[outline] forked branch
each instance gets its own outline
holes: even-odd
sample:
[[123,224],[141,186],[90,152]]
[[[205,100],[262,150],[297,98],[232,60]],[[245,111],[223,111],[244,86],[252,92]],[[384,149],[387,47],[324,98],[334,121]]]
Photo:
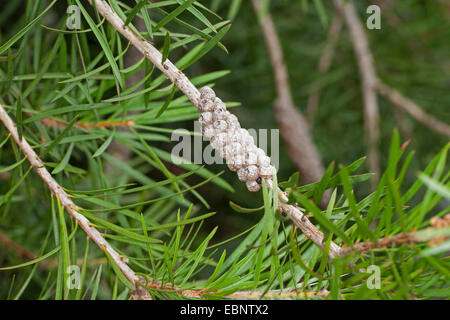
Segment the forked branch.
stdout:
[[14,123],[7,113],[2,104],[0,104],[0,120],[5,126],[32,166],[34,170],[46,184],[51,192],[57,197],[62,205],[70,215],[86,233],[96,244],[96,245],[108,254],[120,270],[133,285],[139,280],[138,276],[135,273],[122,259],[121,257],[104,238],[98,230],[94,228],[86,217],[80,213],[80,208],[76,205],[72,201],[64,190],[49,173],[44,164],[26,140],[25,138],[19,139],[19,135],[16,127]]
[[442,243],[449,238],[448,234],[440,235],[436,232],[440,229],[449,228],[450,226],[450,214],[448,214],[442,218],[436,217],[432,218],[430,222],[431,227],[420,231],[414,231],[407,233],[402,233],[394,236],[382,238],[374,242],[362,242],[354,244],[352,247],[343,247],[340,252],[340,255],[345,255],[354,252],[366,252],[371,250],[391,247],[397,245],[403,245],[419,243],[428,241],[428,246],[434,246]]
[[[159,69],[174,85],[178,87],[183,94],[201,111],[205,110],[206,104],[200,98],[200,92],[192,83],[183,72],[182,72],[168,59],[162,62],[162,56],[161,52],[148,42],[130,29],[110,6],[105,0],[89,0],[91,4],[95,4],[98,13],[102,16],[137,49]],[[289,214],[293,221],[307,236],[311,235],[311,240],[322,249],[323,247],[323,235],[308,219],[303,213],[294,206],[284,203],[285,199],[280,192],[279,196],[282,201],[280,201],[280,209]],[[333,243],[329,251],[329,256],[333,257],[337,255],[340,247]]]

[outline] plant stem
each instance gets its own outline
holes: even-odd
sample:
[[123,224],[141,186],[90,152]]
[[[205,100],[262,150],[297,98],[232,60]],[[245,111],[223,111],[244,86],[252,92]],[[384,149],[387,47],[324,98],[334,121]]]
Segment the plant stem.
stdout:
[[[162,62],[162,54],[152,45],[139,36],[128,27],[118,15],[109,5],[105,0],[89,0],[90,4],[95,3],[98,13],[102,16],[120,33],[129,40],[132,45],[137,49],[148,59],[176,86],[180,89],[193,104],[199,109],[200,107],[200,92],[184,74],[168,59]],[[305,234],[309,238],[323,250],[323,233],[321,232],[294,206],[284,203],[287,199],[281,189],[278,193],[280,200],[280,209],[289,214],[292,220]],[[328,254],[331,259],[338,254],[340,248],[337,244],[332,243]]]

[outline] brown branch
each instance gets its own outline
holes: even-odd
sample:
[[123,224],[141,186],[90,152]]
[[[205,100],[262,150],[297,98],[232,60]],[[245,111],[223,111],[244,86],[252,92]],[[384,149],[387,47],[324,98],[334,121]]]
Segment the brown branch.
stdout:
[[419,243],[428,241],[428,246],[433,246],[443,242],[450,237],[448,236],[436,236],[430,237],[425,233],[435,231],[439,229],[450,227],[450,214],[448,214],[443,218],[433,217],[430,222],[432,227],[430,227],[422,231],[414,231],[380,239],[374,242],[362,242],[354,244],[352,247],[342,247],[339,253],[341,255],[345,255],[355,251],[364,252],[376,249],[387,248],[399,244],[401,245]]
[[[327,37],[326,44],[324,48],[318,64],[318,69],[321,74],[326,73],[330,68],[334,53],[337,42],[341,31],[343,22],[339,14],[334,15],[334,16],[329,29]],[[320,96],[320,92],[319,88],[314,88],[311,92],[308,98],[307,109],[307,116],[309,124],[312,126],[314,116],[317,111],[319,104]]]
[[379,135],[379,120],[376,91],[389,100],[397,107],[409,113],[413,118],[427,126],[428,128],[445,136],[450,136],[450,126],[432,117],[422,110],[418,105],[395,90],[391,88],[378,79],[374,65],[374,61],[364,29],[351,0],[347,1],[345,6],[343,0],[332,0],[335,6],[346,22],[357,60],[362,80],[362,90],[365,112],[364,111],[365,127],[369,140],[369,154],[368,159],[370,171],[379,174],[379,157],[378,153]]
[[[74,126],[79,127],[85,129],[101,128],[114,127],[129,127],[134,125],[134,120],[129,120],[127,121],[102,121],[97,123],[93,123],[75,122]],[[59,127],[64,128],[68,124],[64,122],[59,120],[48,118],[42,118],[40,120],[42,124],[51,127]]]
[[[95,242],[97,246],[107,253],[125,276],[134,286],[140,279],[134,272],[121,258],[121,257],[104,238],[98,230],[93,227],[88,219],[80,213],[80,208],[72,202],[72,201],[61,186],[56,181],[47,170],[42,161],[24,138],[20,139],[15,124],[6,112],[2,104],[0,104],[0,119],[3,123],[32,166],[35,171],[45,183],[49,189],[59,200],[62,205],[70,215],[93,241]],[[139,297],[140,293],[137,294]]]
[[269,291],[262,296],[264,292],[252,291],[241,291],[235,292],[224,297],[229,298],[248,300],[254,300],[262,298],[269,299],[284,299],[307,298],[312,298],[316,297],[325,298],[330,294],[327,290],[323,290],[316,292],[315,291],[309,292],[305,292],[298,290],[292,290],[288,291]]
[[[0,243],[4,245],[8,249],[12,250],[21,256],[32,261],[40,257],[32,251],[26,249],[19,244],[14,241],[10,238],[4,233],[0,231]],[[58,265],[58,259],[44,259],[39,262],[39,264],[46,268],[56,268]],[[104,264],[109,261],[105,258],[95,258],[89,260],[88,263],[90,265],[95,265]],[[81,265],[84,259],[82,258],[78,258],[76,264]]]
[[358,64],[362,82],[362,92],[364,104],[364,121],[365,129],[368,140],[368,158],[369,170],[374,173],[372,180],[373,187],[378,179],[380,169],[378,149],[380,133],[379,130],[379,119],[377,98],[376,91],[377,76],[375,71],[373,58],[370,49],[367,37],[364,31],[364,28],[357,14],[356,10],[352,1],[348,1],[344,4],[343,0],[333,0],[334,5],[345,21],[347,26]]
[[450,137],[450,126],[445,123],[440,121],[424,112],[418,105],[408,98],[404,96],[398,91],[389,87],[385,84],[378,80],[376,87],[381,95],[387,99],[396,106],[406,112],[415,119],[419,122],[423,124],[431,130],[436,132],[446,137]]
[[[105,0],[89,0],[90,3],[95,2],[95,5],[100,15],[106,18],[109,23],[120,33],[129,40],[131,44],[157,67],[175,86],[179,88],[182,93],[199,109],[201,108],[200,93],[199,91],[186,76],[183,72],[176,67],[169,59],[162,61],[162,56],[161,52],[148,42],[135,33],[127,26],[125,26],[123,21],[113,9],[108,4]],[[311,234],[316,234],[320,236],[314,238],[314,243],[322,248],[323,233],[320,239],[321,232],[303,215],[303,213],[294,206],[282,203],[280,203],[280,209],[290,214],[292,220],[302,231],[304,230]],[[336,255],[340,247],[334,244],[329,251],[329,256],[332,257]],[[280,199],[285,199],[283,193],[278,192]]]
[[7,235],[0,231],[0,243],[1,243],[7,248],[15,252],[21,256],[27,259],[33,260],[39,257],[35,254],[35,253],[24,248],[20,245],[15,242],[7,236]]
[[[321,159],[311,136],[310,136],[308,123],[303,116],[294,105],[290,89],[287,69],[284,63],[283,53],[275,27],[270,14],[266,13],[261,23],[261,28],[270,58],[272,66],[277,94],[277,98],[273,105],[280,131],[287,147],[287,151],[291,160],[299,170],[306,184],[317,182],[322,178],[324,171]],[[254,9],[257,15],[261,8],[261,0],[252,0]],[[322,207],[328,203],[331,193],[326,192],[322,200]]]
[[[132,153],[131,149],[126,146],[115,139],[113,139],[110,145],[107,150],[108,154],[110,154],[122,162],[127,162],[130,157],[131,157]],[[126,67],[131,66],[138,62],[142,57],[141,53],[134,47],[130,46],[126,53],[124,58]],[[141,69],[131,75],[125,79],[125,83],[127,88],[131,87],[137,83],[144,78],[146,72],[145,68],[141,68]],[[146,30],[145,25],[143,19],[135,17],[133,24],[138,31]],[[115,170],[114,165],[110,161],[105,164],[105,172],[111,172],[114,174]],[[122,131],[129,131],[129,127],[122,127],[117,130]],[[142,85],[135,89],[138,90],[143,90],[145,86]],[[132,115],[137,113],[136,111],[132,111],[127,114]]]
[[[279,202],[280,211],[282,211],[289,215],[295,224],[305,235],[308,238],[316,244],[320,249],[324,250],[324,234],[314,226],[304,214],[295,206],[287,204],[288,198],[286,194],[282,190],[278,188],[278,195],[281,201]],[[331,241],[328,255],[330,259],[332,259],[340,254],[341,249],[338,245]]]
[[[262,291],[238,291],[225,295],[221,298],[250,300],[261,299],[284,299],[307,298],[311,298],[315,297],[326,298],[330,293],[326,290],[315,291],[307,292],[303,291],[296,289],[298,290],[288,290],[284,291],[276,290],[270,290],[265,293]],[[202,299],[212,295],[221,295],[221,290],[211,291],[207,288],[201,289],[185,289],[173,285],[169,283],[163,284],[160,282],[149,282],[143,286],[151,290],[164,291],[168,293],[174,293],[185,298],[197,298]]]

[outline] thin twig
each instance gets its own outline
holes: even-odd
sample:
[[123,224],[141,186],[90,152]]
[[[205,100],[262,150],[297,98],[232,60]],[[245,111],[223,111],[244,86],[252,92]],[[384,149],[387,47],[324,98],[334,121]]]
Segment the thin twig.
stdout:
[[440,121],[424,112],[417,104],[410,99],[404,96],[398,91],[389,87],[385,84],[380,81],[378,81],[376,85],[379,93],[386,98],[392,103],[399,108],[405,111],[415,119],[419,122],[423,124],[431,130],[436,132],[446,137],[450,137],[450,126],[445,123]]
[[33,260],[39,257],[33,252],[24,248],[20,245],[15,242],[7,236],[7,235],[0,231],[0,243],[1,243],[7,248],[15,252],[21,256],[28,259]]
[[[261,22],[261,28],[270,58],[273,71],[275,85],[277,92],[277,98],[273,105],[280,131],[287,147],[287,151],[291,160],[299,170],[301,174],[305,184],[313,183],[319,181],[322,177],[324,173],[324,168],[320,156],[309,132],[309,125],[305,118],[295,106],[292,97],[286,65],[284,63],[283,53],[277,32],[272,19],[270,13],[266,13]],[[260,12],[262,4],[260,0],[252,0],[253,7],[256,14]],[[325,208],[331,195],[331,192],[325,192],[320,205]]]
[[380,239],[374,242],[370,241],[357,243],[350,247],[343,247],[340,251],[339,255],[345,255],[355,251],[364,252],[376,249],[391,247],[398,244],[402,245],[405,244],[413,244],[428,241],[428,246],[434,246],[443,242],[450,237],[443,235],[434,235],[435,231],[441,229],[450,227],[450,214],[448,214],[443,218],[433,217],[430,222],[432,227],[419,231],[414,231]]
[[[318,64],[318,69],[321,74],[326,73],[330,68],[334,53],[336,45],[337,44],[342,27],[343,22],[341,17],[339,14],[335,14],[332,20],[328,33],[325,47],[324,48]],[[311,92],[308,98],[307,109],[307,118],[310,125],[312,126],[314,117],[317,111],[319,104],[320,96],[320,92],[319,88],[314,88]]]
[[[304,214],[295,206],[287,204],[288,198],[284,192],[278,187],[278,195],[281,200],[279,204],[280,209],[291,217],[291,219],[294,223],[305,235],[308,238],[316,244],[320,249],[324,250],[324,234],[314,226]],[[340,254],[341,249],[338,245],[331,241],[328,253],[329,258],[332,259]]]
[[275,291],[268,291],[263,296],[263,292],[253,291],[241,291],[235,292],[224,297],[229,298],[248,300],[252,300],[259,299],[262,297],[265,299],[275,299],[280,300],[284,299],[307,298],[311,298],[315,297],[326,298],[330,293],[326,290],[321,290],[317,292],[313,291],[309,292],[303,292],[299,290],[284,291]]
[[[108,4],[105,0],[88,0],[92,4],[94,1],[97,10],[100,15],[106,18],[109,23],[120,33],[129,40],[132,45],[137,49],[159,69],[174,85],[178,87],[183,94],[198,108],[200,108],[200,92],[192,83],[181,70],[180,70],[168,59],[162,62],[162,53],[144,39],[135,33],[127,26],[125,26],[123,21],[113,9]],[[307,235],[312,235],[314,243],[323,249],[323,234],[294,206],[282,202],[287,200],[282,192],[278,194],[281,200],[280,202],[280,208],[292,217],[293,222]],[[330,258],[336,256],[340,247],[332,243],[329,253]]]
[[[25,248],[13,240],[4,233],[0,231],[0,243],[4,245],[8,249],[12,250],[21,256],[32,261],[40,257],[36,253]],[[39,264],[45,268],[56,268],[58,265],[58,258],[54,259],[45,259],[40,261]],[[89,259],[88,264],[93,265],[105,264],[109,261],[104,257],[102,258],[97,258]],[[76,264],[80,266],[83,262],[83,258],[78,258]]]
[[377,78],[374,66],[373,58],[365,32],[352,1],[348,1],[344,4],[343,0],[333,0],[335,7],[342,16],[346,23],[357,60],[362,82],[362,92],[364,104],[364,119],[365,129],[368,140],[368,159],[369,169],[374,175],[372,179],[373,187],[378,179],[380,169],[378,149],[380,133],[379,130],[379,119],[376,89]]
[[397,91],[384,84],[377,76],[374,65],[374,61],[363,26],[358,16],[354,5],[352,1],[347,1],[345,5],[342,0],[333,0],[335,6],[341,14],[346,22],[357,59],[362,81],[362,91],[364,99],[365,110],[364,114],[366,131],[369,138],[369,154],[368,158],[369,168],[372,172],[379,174],[379,157],[378,153],[379,135],[379,120],[376,91],[389,100],[397,107],[409,113],[413,118],[422,123],[430,129],[446,137],[450,137],[450,126],[436,119],[425,112],[414,102]]
[[[134,120],[130,120],[126,121],[103,121],[95,123],[90,123],[78,122],[80,121],[75,122],[74,126],[85,129],[102,128],[125,127],[129,127],[134,125]],[[42,124],[51,127],[59,127],[64,128],[67,124],[64,122],[59,120],[48,118],[42,118],[40,120]]]
[[122,260],[120,256],[104,238],[98,230],[93,227],[88,219],[80,213],[80,208],[74,204],[63,189],[50,174],[39,157],[25,139],[24,137],[20,140],[15,124],[6,112],[2,104],[0,104],[0,119],[3,123],[32,166],[36,173],[38,174],[48,187],[51,192],[58,198],[60,202],[70,215],[86,233],[96,244],[96,245],[108,254],[120,270],[133,285],[140,280],[133,270]]
[[[250,300],[259,299],[284,299],[307,298],[311,298],[315,297],[326,298],[330,293],[326,290],[305,292],[306,291],[296,290],[288,290],[284,291],[278,290],[270,290],[266,292],[260,291],[238,291],[225,295],[221,298]],[[160,282],[148,282],[145,286],[146,288],[169,293],[174,293],[185,298],[197,298],[202,299],[212,295],[219,295],[223,292],[219,290],[211,291],[207,288],[201,289],[185,289],[173,285],[169,283],[163,284]]]

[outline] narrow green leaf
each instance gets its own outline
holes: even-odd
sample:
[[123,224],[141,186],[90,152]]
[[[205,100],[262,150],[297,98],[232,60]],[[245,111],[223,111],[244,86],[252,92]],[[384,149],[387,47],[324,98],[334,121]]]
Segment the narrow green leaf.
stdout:
[[188,260],[187,259],[179,269],[181,270],[186,266],[191,266],[180,285],[182,286],[184,284],[190,279],[190,277],[197,267],[200,262],[209,243],[211,239],[217,231],[218,227],[215,227],[210,234],[206,237],[202,243],[195,251]]
[[339,228],[333,223],[325,217],[317,206],[306,198],[305,196],[300,193],[296,192],[292,194],[295,200],[299,202],[306,210],[312,213],[314,217],[319,223],[319,224],[323,226],[331,232],[339,236],[342,240],[346,242],[347,245],[351,245],[352,243],[351,239]]
[[108,148],[114,137],[115,131],[112,131],[110,135],[106,141],[100,146],[98,150],[94,153],[93,158],[95,158],[99,156]]
[[155,117],[155,119],[159,118],[169,106],[172,101],[173,98],[177,88],[174,85],[171,91],[169,96],[164,103],[164,104],[159,110]]
[[[224,27],[217,32],[217,34],[201,46],[195,53],[188,62],[185,63],[181,69],[185,69],[191,65],[202,57],[212,49],[216,46],[223,37],[227,33],[231,26],[231,24]],[[190,51],[193,52],[194,50]]]
[[112,259],[109,253],[105,250],[104,253],[105,253],[107,257],[109,262],[118,278],[127,288],[131,290],[135,290],[136,289],[135,287],[125,276],[114,261]]
[[9,166],[5,167],[0,167],[0,173],[2,173],[10,171],[17,167],[24,162],[27,158],[25,157],[23,158],[19,161]]
[[247,208],[240,206],[235,203],[231,201],[229,201],[229,204],[232,209],[237,212],[244,213],[251,213],[261,211],[263,208],[264,210],[264,205],[258,208]]
[[170,33],[168,32],[166,32],[164,43],[162,51],[162,59],[161,63],[165,64],[164,63],[166,60],[169,54],[170,50]]
[[131,22],[141,8],[143,8],[147,1],[148,0],[142,0],[128,13],[126,14],[128,15],[126,20],[124,24],[126,26]]
[[59,217],[60,237],[61,255],[62,261],[59,262],[62,263],[63,280],[64,294],[64,298],[68,296],[69,289],[67,285],[67,281],[69,277],[68,268],[70,265],[69,241],[66,224],[64,217],[64,208],[60,202],[58,198],[57,199],[58,213]]
[[[193,6],[190,6],[187,10],[193,14],[198,20],[205,24],[205,26],[206,26],[215,32],[217,32],[217,30],[215,28],[205,16],[197,9]],[[183,2],[183,0],[175,0],[180,4],[184,3]],[[194,1],[194,5],[196,4]]]
[[94,286],[92,290],[92,293],[90,298],[91,300],[95,300],[97,296],[98,291],[100,284],[101,275],[102,273],[102,269],[103,265],[100,265],[96,271],[96,274]]
[[358,224],[359,230],[362,236],[370,237],[375,242],[376,238],[372,231],[369,228],[366,222],[361,218],[357,208],[356,201],[350,182],[348,172],[346,168],[342,168],[340,171],[341,181],[343,186],[344,192],[346,196],[350,206],[350,213],[354,218]]
[[116,80],[122,89],[124,86],[123,80],[120,73],[118,65],[117,65],[110,47],[109,47],[108,43],[88,13],[82,5],[81,6],[80,0],[75,0],[80,9],[82,13],[100,44],[111,66],[113,73],[115,76]]
[[228,12],[228,16],[227,16],[229,20],[233,20],[237,14],[240,8],[242,1],[243,0],[232,0],[230,5],[229,8]]
[[424,250],[421,252],[421,256],[423,257],[440,254],[441,253],[445,253],[450,251],[450,240],[448,240],[444,242],[433,247],[428,248]]
[[419,173],[419,179],[423,181],[430,189],[441,195],[447,199],[450,199],[450,188],[442,183],[431,178],[427,175],[423,173]]
[[63,159],[62,160],[52,172],[52,174],[56,174],[64,170],[67,165],[69,161],[74,147],[74,143],[71,143]]
[[170,13],[159,22],[158,23],[153,29],[153,32],[155,32],[175,18],[185,10],[192,5],[192,3],[196,0],[186,0],[185,2]]
[[19,140],[22,140],[23,129],[22,112],[22,105],[21,101],[22,99],[20,95],[18,99],[16,102],[16,121],[19,138]]
[[58,0],[53,0],[50,4],[44,11],[16,34],[10,39],[0,47],[0,55],[2,54],[16,42],[23,36],[41,19],[44,14],[48,12],[51,8]]
[[313,198],[316,203],[319,203],[321,200],[325,191],[329,181],[334,171],[334,160],[329,166],[326,171],[316,188],[314,190],[313,194]]
[[77,120],[79,116],[77,115],[70,121],[62,131],[48,146],[44,151],[42,157],[47,154],[60,142],[73,126]]

